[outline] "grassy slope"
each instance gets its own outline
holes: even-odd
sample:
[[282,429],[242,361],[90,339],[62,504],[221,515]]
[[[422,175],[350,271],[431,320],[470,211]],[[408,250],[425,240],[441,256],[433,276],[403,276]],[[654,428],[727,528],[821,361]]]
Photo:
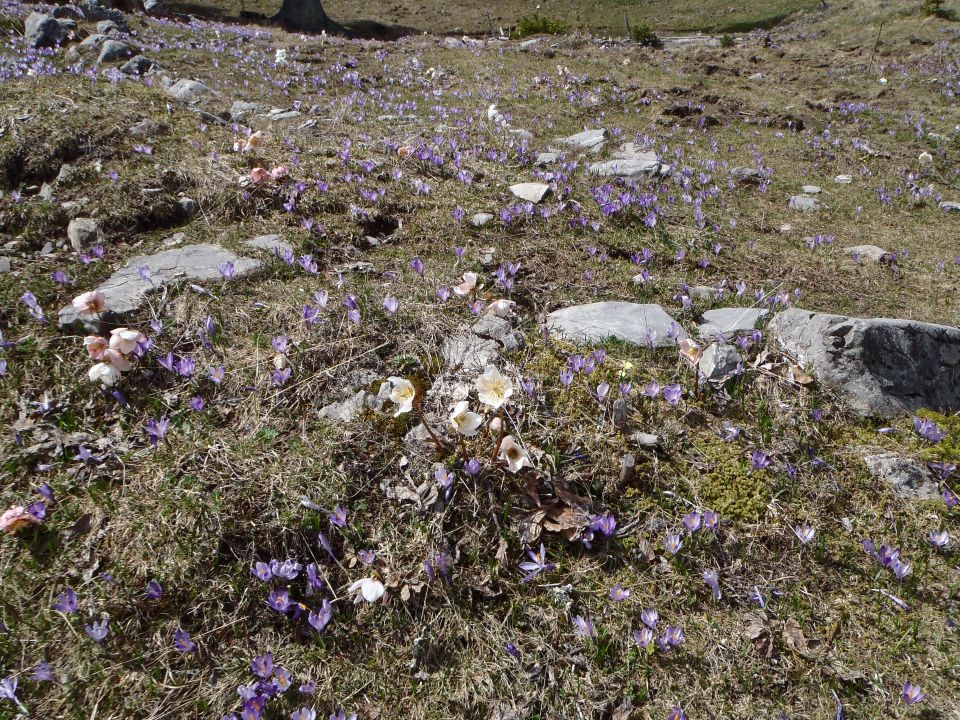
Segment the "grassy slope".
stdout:
[[[216,27],[137,26],[153,57],[244,100],[322,105],[317,129],[296,131],[299,120],[266,125],[265,164],[303,160],[295,176],[333,180],[329,194],[308,193],[301,205],[326,227],[326,236],[310,235],[276,204],[243,202],[234,183],[245,162],[228,153],[232,132],[172,106],[158,87],[85,82],[69,76],[20,80],[0,85],[0,99],[13,117],[37,113],[0,139],[4,162],[21,151],[37,167],[57,148],[67,148],[80,172],[59,199],[86,198],[111,231],[107,260],[85,268],[70,257],[15,259],[17,275],[0,276],[4,337],[29,339],[10,354],[4,389],[3,421],[27,415],[22,449],[4,437],[3,501],[13,503],[46,478],[61,499],[44,530],[2,543],[4,675],[47,659],[70,681],[57,687],[22,681],[21,698],[42,717],[214,717],[237,708],[235,686],[250,679],[248,660],[268,648],[300,678],[316,677],[318,710],[342,704],[367,717],[602,717],[629,696],[639,717],[663,717],[677,703],[692,717],[835,717],[835,692],[854,718],[915,716],[895,697],[906,678],[925,687],[929,717],[949,717],[958,694],[955,556],[938,555],[924,540],[940,524],[958,533],[941,504],[904,505],[863,472],[862,446],[930,455],[910,433],[883,435],[851,418],[823,389],[803,390],[752,372],[730,399],[685,400],[684,412],[637,402],[632,422],[665,437],[663,453],[639,452],[639,477],[625,487],[617,482],[619,459],[631,443],[599,425],[599,411],[581,382],[569,396],[556,380],[569,348],[544,349],[535,321],[542,311],[596,297],[660,302],[690,327],[673,298],[680,285],[744,280],[750,288],[801,288],[803,307],[958,323],[956,219],[900,196],[885,209],[875,189],[903,187],[921,149],[937,151],[937,167],[925,182],[956,198],[957,146],[914,137],[915,121],[947,135],[960,120],[954,102],[941,94],[957,40],[954,27],[862,2],[806,15],[766,49],[749,37],[743,47],[662,54],[562,40],[552,53],[448,50],[431,40],[380,47],[306,44],[277,32],[242,42],[227,30],[218,68],[190,40],[214,41]],[[384,493],[405,481],[397,461],[410,456],[414,485],[429,476],[433,457],[404,448],[399,424],[370,413],[348,430],[331,427],[314,414],[341,391],[393,374],[432,375],[439,340],[469,317],[460,303],[437,306],[432,286],[480,266],[478,249],[489,245],[526,269],[514,292],[529,346],[509,360],[542,380],[546,406],[517,402],[514,421],[528,445],[543,449],[574,489],[635,526],[625,537],[588,551],[547,533],[548,556],[560,566],[542,582],[518,583],[522,548],[511,512],[524,503],[524,479],[492,471],[475,483],[459,473],[456,502],[442,513],[423,512]],[[603,232],[571,232],[565,216],[478,231],[451,223],[453,207],[497,210],[507,202],[506,186],[534,172],[506,141],[476,124],[459,141],[479,181],[468,188],[445,170],[397,161],[382,143],[435,139],[434,126],[480,116],[491,100],[537,134],[536,149],[557,136],[597,124],[655,138],[723,191],[705,207],[718,233],[697,231],[688,207],[678,202],[654,232],[631,221],[603,220],[590,199],[591,182],[581,171],[570,184]],[[50,313],[73,295],[46,279],[62,266],[86,289],[131,255],[153,250],[174,230],[231,247],[258,233],[278,231],[322,263],[319,279],[276,263],[255,280],[213,286],[218,300],[179,292],[152,307],[167,324],[157,346],[225,363],[232,372],[223,387],[137,370],[123,382],[134,407],[125,411],[80,380],[86,366],[78,337],[35,324],[16,299],[29,287]],[[326,562],[316,540],[327,519],[299,504],[304,495],[325,507],[348,506],[353,530],[336,544],[346,567],[325,564],[338,600],[334,623],[320,639],[271,612],[248,566],[271,557]],[[356,329],[341,321],[333,268],[356,258],[366,229],[344,211],[361,200],[336,157],[349,137],[353,156],[403,170],[403,180],[367,179],[388,192],[375,211],[404,222],[391,245],[361,253],[380,272],[347,278],[369,321]],[[33,199],[15,206],[2,200],[3,224],[26,251],[63,234],[63,213]],[[624,361],[633,363],[632,381],[690,382],[673,355],[610,344],[603,376],[615,383]],[[628,634],[647,605],[687,631],[687,646],[671,656],[640,657]],[[676,560],[661,559],[663,534],[692,508],[720,507],[724,530],[689,544]],[[352,552],[374,546],[392,597],[385,606],[353,608],[344,597],[345,585],[362,575]],[[182,228],[159,207],[146,220],[138,189],[166,182],[201,201],[202,214]],[[904,587],[864,558],[862,536],[901,546],[916,568]],[[908,252],[900,272],[850,262],[840,247],[868,242]],[[294,382],[280,390],[270,387],[270,338],[283,332],[294,340]],[[775,171],[768,191],[726,187],[726,168],[752,162],[754,152]],[[78,430],[106,461],[86,466],[36,443]],[[823,185],[830,212],[799,217],[786,210],[787,197],[809,181]],[[144,115],[168,125],[149,156],[135,153],[124,129]],[[330,322],[307,334],[298,313],[317,287],[331,289]],[[440,549],[456,558],[452,585],[425,584],[421,561]],[[175,418],[169,440],[155,451],[144,445],[142,423],[161,414]],[[646,246],[657,252],[648,287],[633,286],[629,253]],[[423,125],[382,120],[382,99],[416,102]],[[67,620],[48,608],[67,583],[81,593],[81,615]],[[111,616],[112,636],[101,648],[86,638],[81,624],[102,611]],[[662,113],[689,101],[720,122],[705,129]],[[602,634],[594,644],[573,638],[569,614],[590,613]],[[268,62],[280,44],[307,60],[305,79]],[[221,325],[213,355],[200,351],[195,330],[208,313]],[[760,446],[775,453],[777,470],[750,474],[746,452]],[[189,628],[202,650],[186,657],[172,650],[170,636],[177,627]],[[725,598],[715,603],[699,576],[705,567],[719,567]],[[801,551],[790,527],[806,520],[818,528],[816,545]],[[745,427],[744,441],[726,446],[715,439],[724,420]],[[365,90],[342,102],[355,88],[339,79],[346,61],[354,59]],[[755,585],[778,592],[762,617],[748,596]],[[799,624],[812,649],[798,651],[783,634],[789,620]],[[857,136],[890,153],[890,159],[868,158],[848,144]],[[377,308],[387,291],[401,298],[399,318],[385,318]],[[606,592],[616,581],[634,590],[631,601],[615,606]],[[168,589],[161,601],[145,602],[142,588],[155,577]],[[47,390],[56,404],[43,418],[26,405]],[[408,268],[413,255],[425,258],[431,283],[419,281]],[[809,251],[802,238],[819,233],[837,236],[834,244]],[[915,610],[901,614],[876,588],[901,595]],[[472,147],[504,146],[507,161],[490,161]],[[205,414],[190,413],[184,403],[198,392],[209,400]],[[877,22],[884,19],[886,40],[870,63]],[[413,176],[432,184],[431,196],[412,194]],[[416,61],[444,71],[435,79],[411,68]],[[831,183],[841,171],[858,177],[850,187]],[[804,465],[796,481],[783,471],[785,461]],[[571,584],[570,607],[550,589]],[[807,446],[832,469],[810,467]],[[803,133],[786,128],[787,116],[804,119]],[[671,262],[678,247],[689,247],[691,261]],[[518,662],[502,650],[509,640],[523,652]],[[435,90],[444,90],[447,115],[437,112]],[[611,257],[604,263],[587,253],[592,244]],[[809,419],[814,406],[827,411],[821,424]],[[469,248],[455,268],[453,246]],[[150,312],[131,320],[146,331]],[[868,105],[851,114],[840,102]],[[564,85],[558,63],[574,76]],[[270,81],[293,80],[286,92]],[[319,95],[310,77],[327,82]]]

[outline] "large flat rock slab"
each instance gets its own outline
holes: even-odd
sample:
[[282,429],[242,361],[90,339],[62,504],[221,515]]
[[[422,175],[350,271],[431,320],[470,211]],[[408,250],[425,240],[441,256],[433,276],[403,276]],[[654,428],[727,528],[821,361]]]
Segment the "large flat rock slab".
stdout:
[[589,174],[605,177],[637,178],[644,177],[649,178],[669,172],[669,166],[661,164],[656,153],[651,151],[644,151],[633,143],[627,143],[609,160],[592,164],[589,168]]
[[605,143],[609,135],[606,129],[589,129],[567,137],[557,139],[557,143],[585,150],[602,147]]
[[461,370],[471,372],[480,371],[488,364],[496,360],[502,352],[508,352],[524,347],[524,338],[521,332],[514,330],[509,320],[491,315],[485,315],[467,330],[445,340],[442,347],[442,353],[447,371]]
[[769,312],[765,309],[751,308],[726,307],[709,310],[703,313],[703,321],[698,328],[698,335],[702,338],[711,340],[719,336],[728,337],[755,329],[760,320]]
[[[685,338],[687,334],[660,305],[610,301],[571,306],[551,313],[547,318],[548,327],[559,336],[575,341],[601,342],[610,338],[616,338],[633,344],[646,346],[650,340],[648,333],[652,333],[652,343],[654,347],[674,346],[677,340]],[[671,327],[675,327],[674,338],[670,338]]]
[[[168,250],[153,255],[133,257],[97,288],[105,295],[109,315],[120,316],[135,311],[143,306],[150,294],[171,283],[181,281],[197,281],[222,279],[221,266],[233,262],[233,280],[257,271],[261,266],[260,261],[250,258],[236,256],[231,252],[213,244],[196,244]],[[83,320],[72,305],[67,305],[59,311],[59,323],[64,327]],[[140,276],[140,268],[149,268],[149,282]]]
[[774,317],[767,328],[768,335],[783,349],[816,375],[820,381],[836,390],[854,410],[863,416],[893,417],[901,413],[927,408],[949,413],[960,411],[960,328],[895,319],[860,319],[790,308]]

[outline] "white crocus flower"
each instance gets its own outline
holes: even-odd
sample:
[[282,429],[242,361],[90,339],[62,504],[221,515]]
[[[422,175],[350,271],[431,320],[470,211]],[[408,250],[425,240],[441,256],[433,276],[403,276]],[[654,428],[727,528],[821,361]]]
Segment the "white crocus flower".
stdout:
[[692,366],[696,366],[702,357],[703,352],[699,345],[689,338],[685,338],[678,343],[678,349],[681,356]]
[[110,348],[126,355],[133,352],[143,337],[139,331],[126,328],[117,328],[111,331],[111,335],[109,343]]
[[495,366],[487,365],[482,375],[476,379],[475,384],[480,401],[495,410],[500,408],[513,393],[513,385],[510,379],[503,376]]
[[449,421],[453,430],[467,437],[471,437],[477,433],[482,422],[482,418],[479,414],[468,411],[469,404],[468,401],[460,401],[453,406]]
[[112,386],[120,376],[120,371],[113,364],[106,362],[101,362],[93,365],[88,372],[88,377],[91,382],[99,382],[106,386]]
[[83,293],[72,300],[73,307],[82,315],[90,316],[99,314],[103,312],[107,309],[106,299],[103,293],[99,290],[95,290]]
[[377,602],[385,593],[385,588],[381,582],[373,578],[364,578],[351,584],[349,588],[350,592],[356,594],[355,602],[359,603],[361,598],[369,603]]
[[104,360],[114,366],[118,370],[125,373],[133,367],[127,358],[123,354],[116,350],[112,349],[107,349],[104,354]]
[[388,379],[392,387],[389,399],[397,405],[397,407],[394,417],[411,411],[413,407],[413,402],[416,394],[416,390],[413,384],[408,380],[404,378],[391,375]]
[[508,435],[503,438],[500,450],[499,457],[508,463],[508,469],[513,473],[517,473],[524,467],[533,467],[528,451],[515,441],[512,435]]
[[453,288],[454,293],[460,296],[468,296],[476,289],[478,278],[477,272],[465,272],[463,275],[463,283]]
[[517,303],[513,301],[505,299],[498,299],[498,300],[491,302],[485,310],[485,314],[492,314],[501,318],[509,318],[514,316],[513,309]]

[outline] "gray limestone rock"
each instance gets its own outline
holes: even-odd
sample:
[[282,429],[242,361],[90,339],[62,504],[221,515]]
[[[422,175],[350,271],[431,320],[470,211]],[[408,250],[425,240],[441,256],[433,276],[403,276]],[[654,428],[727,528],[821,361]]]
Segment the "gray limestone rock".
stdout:
[[475,227],[482,227],[494,219],[494,217],[491,213],[482,212],[474,214],[470,221],[471,225]]
[[540,202],[550,191],[550,187],[548,184],[535,182],[527,182],[513,185],[509,188],[512,194],[518,198],[535,204]]
[[759,170],[750,167],[741,166],[737,167],[734,167],[730,172],[731,177],[740,182],[747,183],[758,183],[762,179]]
[[102,44],[100,53],[98,57],[98,63],[112,62],[118,60],[124,60],[131,57],[134,53],[128,44],[118,40],[108,39]]
[[586,150],[598,147],[603,145],[609,137],[609,133],[604,129],[594,129],[583,131],[570,136],[558,139],[558,143]]
[[142,75],[148,72],[155,65],[154,61],[142,55],[136,55],[120,67],[120,72],[127,75]]
[[509,320],[491,315],[485,315],[466,331],[445,341],[442,348],[442,353],[448,370],[478,371],[498,357],[501,352],[515,350],[524,346],[523,334],[513,329]]
[[938,486],[925,466],[917,460],[900,456],[894,453],[882,453],[873,455],[865,456],[864,461],[872,475],[883,480],[890,485],[895,494],[905,499],[916,500],[933,500],[939,497]]
[[753,330],[764,316],[769,312],[765,309],[753,308],[726,307],[709,310],[703,313],[703,321],[698,328],[698,336],[703,339],[712,339],[719,336],[730,338],[735,335]]
[[706,380],[713,383],[722,383],[742,370],[742,358],[736,347],[727,343],[711,343],[704,351],[698,365],[700,375]]
[[859,245],[855,246],[844,247],[844,251],[856,259],[866,260],[878,263],[884,263],[889,262],[892,258],[891,253],[875,245]]
[[103,233],[98,222],[91,218],[79,217],[71,220],[68,225],[67,230],[67,235],[71,245],[75,251],[81,252],[103,241]]
[[167,88],[167,92],[177,100],[188,103],[193,103],[211,97],[219,95],[217,92],[200,82],[188,79],[181,79],[176,81]]
[[[572,306],[551,313],[547,318],[548,329],[569,340],[581,340],[591,342],[600,342],[609,338],[616,338],[631,343],[644,346],[648,344],[648,333],[652,333],[652,343],[654,347],[672,346],[687,334],[658,304],[642,304],[612,301]],[[670,337],[671,327],[675,333],[675,339]]]
[[293,246],[283,240],[282,236],[275,234],[268,234],[259,236],[245,242],[246,246],[260,250],[274,256],[288,254],[293,252]]
[[535,165],[540,166],[544,166],[555,163],[559,158],[558,153],[552,152],[540,152],[535,161]]
[[24,30],[24,39],[30,48],[54,47],[63,43],[67,37],[67,28],[55,18],[48,15],[34,12],[27,17]]
[[810,212],[824,209],[828,207],[817,198],[805,195],[798,195],[790,197],[789,207],[795,211],[804,212]]
[[952,327],[895,319],[862,319],[814,312],[793,308],[776,315],[767,328],[768,333],[782,349],[794,357],[809,371],[815,373],[820,381],[833,388],[862,416],[890,417],[924,408],[950,413],[960,411],[960,330]]
[[627,143],[618,151],[614,154],[613,159],[592,164],[589,168],[590,174],[605,177],[618,177],[627,178],[650,177],[666,174],[669,170],[669,166],[661,164],[655,152],[643,150],[633,143]]
[[[239,279],[256,271],[262,266],[258,260],[238,256],[220,247],[210,244],[197,244],[163,251],[153,255],[133,257],[97,288],[105,295],[108,313],[116,317],[138,310],[145,302],[148,295],[167,285],[181,280],[192,281],[217,280],[222,278],[220,267],[227,263],[233,263],[233,279]],[[60,310],[59,321],[62,328],[82,320],[71,304]],[[144,266],[150,269],[150,282],[143,280],[139,274],[139,269]]]
[[939,208],[947,212],[960,212],[960,202],[950,201],[943,201],[939,203]]

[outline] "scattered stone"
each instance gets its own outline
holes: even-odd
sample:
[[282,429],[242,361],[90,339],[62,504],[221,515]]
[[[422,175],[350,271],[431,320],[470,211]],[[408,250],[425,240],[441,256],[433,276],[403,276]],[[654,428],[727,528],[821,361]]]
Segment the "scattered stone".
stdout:
[[161,125],[152,119],[146,118],[131,126],[128,130],[129,134],[135,137],[142,137],[146,138],[155,136],[162,132],[163,129]]
[[102,243],[104,238],[102,230],[97,220],[91,218],[79,217],[71,220],[68,225],[67,230],[67,235],[73,249],[78,252],[82,252],[92,246]]
[[526,40],[522,41],[518,46],[520,50],[526,50],[532,48],[540,42],[540,38],[533,38]]
[[765,77],[762,73],[758,72],[751,75],[750,75],[748,79],[752,81],[757,81],[761,80]]
[[939,203],[939,208],[947,212],[960,212],[960,202],[950,201],[943,201]]
[[102,46],[100,54],[98,58],[98,63],[103,63],[130,58],[134,53],[129,45],[121,41],[109,39],[105,41]]
[[119,10],[102,6],[98,0],[88,0],[80,4],[80,9],[87,20],[94,22],[109,20],[113,22],[124,32],[128,32],[129,28],[127,21],[123,13]]
[[557,142],[562,144],[576,147],[584,150],[597,148],[603,146],[610,135],[605,129],[594,129],[584,131],[567,137],[558,139]]
[[840,174],[842,175],[837,175],[834,179],[835,184],[852,184],[854,178],[850,175]]
[[484,212],[474,214],[469,222],[475,227],[481,227],[485,225],[494,219],[494,216],[492,214]]
[[180,205],[181,209],[186,216],[191,217],[198,211],[198,203],[190,197],[183,197],[178,200],[178,204]]
[[59,19],[65,19],[67,18],[77,20],[85,19],[78,9],[69,5],[61,5],[54,8],[52,12],[52,17]]
[[[590,342],[601,342],[612,337],[634,344],[644,346],[648,344],[648,332],[653,334],[653,347],[675,346],[677,340],[687,337],[685,332],[658,304],[642,304],[612,301],[578,305],[551,312],[547,318],[548,327],[559,335],[570,340],[584,340]],[[678,333],[675,340],[669,336],[672,327]]]
[[518,198],[535,204],[540,202],[550,191],[550,187],[548,184],[535,182],[527,182],[513,185],[509,188],[512,194]]
[[701,339],[710,339],[721,337],[728,339],[737,334],[752,331],[763,317],[769,313],[767,309],[751,308],[726,307],[709,310],[703,313],[703,322],[699,325],[697,333]]
[[614,159],[592,164],[588,170],[591,174],[603,177],[621,177],[626,178],[649,177],[665,174],[669,167],[661,164],[656,153],[651,151],[643,151],[633,143],[627,143],[614,155]]
[[789,207],[794,210],[801,212],[807,212],[820,210],[827,207],[817,198],[805,195],[797,195],[791,197],[789,203]]
[[229,111],[231,120],[236,121],[241,121],[249,114],[255,114],[259,113],[263,110],[263,106],[258,103],[237,100],[233,102]]
[[552,164],[558,161],[559,157],[558,153],[552,152],[543,152],[539,153],[535,162],[535,165],[540,166],[544,166]]
[[529,131],[524,129],[520,129],[510,129],[509,134],[521,140],[529,142],[534,139],[534,135]]
[[901,413],[927,408],[949,413],[960,411],[960,330],[946,326],[895,319],[859,319],[792,308],[778,314],[768,326],[768,332],[784,351],[795,357],[806,370],[816,373],[821,382],[836,389],[854,410],[863,416],[893,417]]
[[618,398],[613,402],[612,409],[612,422],[615,428],[622,430],[627,424],[629,417],[629,406],[624,398]]
[[164,14],[166,10],[162,0],[144,0],[143,3],[144,12],[149,15],[155,16]]
[[[109,314],[116,317],[135,311],[143,305],[148,295],[171,283],[182,280],[192,281],[217,280],[222,278],[219,268],[225,263],[233,262],[234,273],[233,278],[238,279],[257,271],[261,266],[260,261],[251,258],[239,257],[220,247],[210,244],[197,244],[163,251],[153,255],[133,257],[97,288],[105,295]],[[59,319],[62,328],[83,320],[72,305],[68,305],[60,310]],[[139,276],[139,269],[145,266],[151,271],[151,282],[146,282]]]
[[277,121],[296,118],[300,116],[301,112],[297,110],[291,109],[273,108],[264,118],[269,121]]
[[96,33],[88,36],[79,43],[80,48],[98,48],[108,40],[108,35]]
[[33,12],[27,18],[25,23],[24,36],[27,45],[32,48],[55,47],[63,43],[67,37],[67,28],[55,18],[44,14]]
[[167,88],[167,92],[177,100],[188,103],[194,103],[206,98],[219,95],[217,92],[200,82],[188,79],[179,79]]
[[42,183],[38,196],[41,200],[49,202],[53,200],[53,190],[52,186],[48,183]]
[[700,375],[709,382],[716,383],[723,383],[732,376],[739,374],[742,370],[742,358],[736,347],[728,343],[711,343],[704,351],[698,365]]
[[484,315],[466,332],[448,339],[443,343],[442,352],[447,370],[480,371],[487,364],[495,360],[502,352],[515,350],[524,347],[524,335],[513,328],[509,320],[492,315]]
[[342,401],[330,404],[320,409],[319,416],[332,422],[344,424],[349,423],[357,419],[361,413],[367,406],[367,401],[370,394],[364,390],[359,390]]
[[142,75],[150,71],[155,65],[154,61],[142,55],[136,55],[120,67],[120,72],[127,75]]
[[0,274],[10,273],[12,269],[12,261],[10,257],[0,256]]
[[844,251],[853,257],[879,263],[889,263],[892,259],[892,254],[885,250],[875,245],[860,245],[845,247]]
[[51,241],[47,241],[40,250],[38,254],[42,256],[48,256],[54,253],[55,246]]
[[640,432],[635,432],[630,437],[632,441],[641,447],[648,448],[654,448],[658,446],[660,442],[659,436],[655,434]]
[[621,468],[619,478],[619,482],[623,485],[629,484],[635,478],[636,458],[633,453],[626,453],[621,460]]
[[706,286],[694,286],[689,288],[689,298],[697,300],[712,300],[716,298],[718,290],[714,287]]
[[760,172],[755,168],[740,166],[742,167],[734,167],[729,174],[737,181],[747,183],[759,183],[762,178]]
[[281,235],[275,234],[268,234],[259,236],[245,242],[246,246],[266,252],[272,255],[285,255],[293,252],[293,246],[283,240]]
[[875,455],[865,456],[864,461],[872,475],[887,482],[891,487],[895,494],[905,499],[916,500],[933,500],[939,498],[939,491],[936,483],[925,466],[917,460],[900,456],[894,453],[881,453]]
[[821,194],[822,188],[818,186],[814,185],[806,185],[801,188],[803,193],[811,195]]
[[67,183],[74,168],[71,164],[63,162],[54,181],[56,183]]
[[108,35],[112,32],[120,32],[119,26],[111,20],[104,20],[97,23],[96,30],[98,34]]

